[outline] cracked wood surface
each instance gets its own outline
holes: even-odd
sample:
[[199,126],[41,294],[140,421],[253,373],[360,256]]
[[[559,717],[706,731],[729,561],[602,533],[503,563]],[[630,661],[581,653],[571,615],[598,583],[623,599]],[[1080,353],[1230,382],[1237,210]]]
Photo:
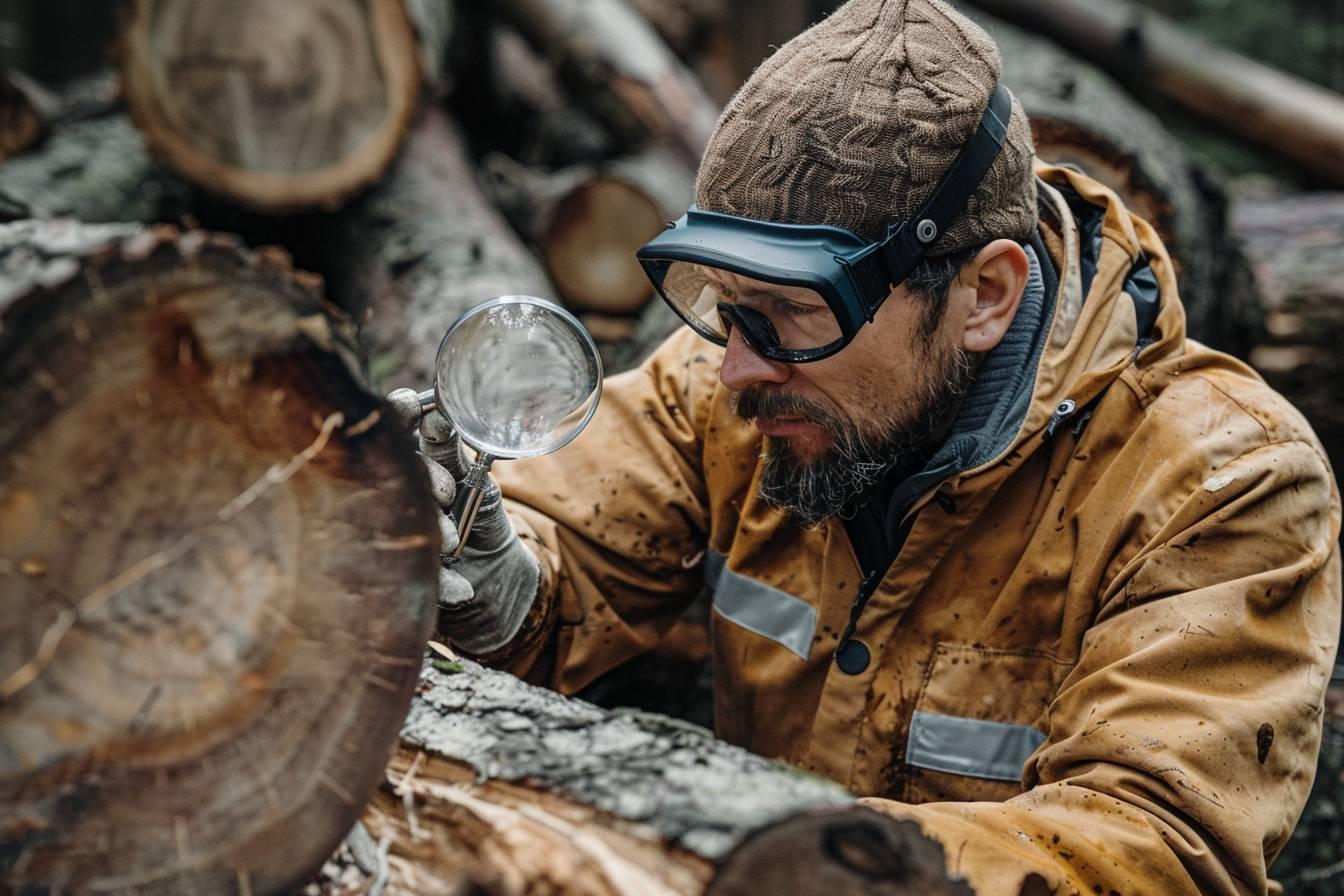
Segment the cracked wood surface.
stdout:
[[[466,662],[427,664],[385,781],[362,818],[374,842],[389,838],[389,873],[385,894],[429,894],[443,891],[467,874],[491,893],[700,894],[716,865],[746,833],[810,809],[848,805],[853,799],[839,786],[716,740],[704,729],[652,714],[606,710],[526,684],[509,675]],[[334,867],[327,882],[311,889],[323,893],[341,893]]]
[[379,779],[412,692],[436,598],[438,530],[421,467],[404,435],[385,420],[359,374],[349,327],[277,251],[245,252],[230,238],[116,225],[26,221],[0,227],[0,450],[0,876],[17,891],[133,890],[139,893],[283,893],[310,876],[343,836]]

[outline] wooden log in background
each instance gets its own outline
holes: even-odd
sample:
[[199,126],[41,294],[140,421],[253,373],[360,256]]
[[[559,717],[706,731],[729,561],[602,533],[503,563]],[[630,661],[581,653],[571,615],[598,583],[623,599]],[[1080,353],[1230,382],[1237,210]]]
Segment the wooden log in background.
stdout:
[[316,207],[337,208],[358,190],[382,176],[402,142],[418,100],[421,84],[420,51],[403,0],[308,0],[299,4],[254,0],[136,0],[123,37],[125,86],[128,103],[153,152],[194,182],[248,206],[274,212]]
[[605,314],[634,314],[653,296],[653,290],[634,253],[666,227],[666,223],[681,216],[694,199],[694,171],[668,150],[655,148],[641,154],[547,173],[528,168],[499,153],[486,156],[481,166],[488,195],[511,222],[539,250],[561,298],[572,308]]
[[1344,399],[1338,386],[1344,379],[1344,357],[1339,350],[1344,341],[1344,193],[1318,193],[1245,198],[1233,207],[1232,228],[1244,245],[1265,302],[1267,336],[1251,353],[1251,362],[1275,388],[1284,393],[1308,417],[1326,447],[1336,471],[1344,470]]
[[537,261],[521,244],[483,194],[458,126],[440,109],[430,109],[418,123],[389,177],[343,212],[315,225],[311,236],[325,248],[320,271],[328,280],[329,295],[361,320],[361,339],[369,352],[371,376],[381,390],[403,387],[428,389],[433,381],[433,362],[446,328],[466,309],[499,295],[524,294],[554,297],[554,290]]
[[718,108],[684,64],[670,51],[651,26],[623,0],[500,0],[497,6],[529,41],[558,63],[563,76],[574,86],[574,94],[592,107],[603,120],[616,124],[635,144],[655,139],[679,152],[687,164],[696,166],[718,116]]
[[40,145],[0,165],[0,214],[4,219],[70,217],[89,223],[136,222],[144,224],[179,221],[192,210],[192,187],[148,156],[141,136],[124,112],[118,109],[113,96],[94,93],[105,89],[102,80],[75,86],[62,102],[62,111],[53,122],[51,133]]
[[1086,0],[972,0],[979,8],[1033,31],[1050,36],[1144,92],[1159,91],[1188,110],[1293,161],[1330,186],[1344,185],[1344,96],[1206,42],[1130,0],[1097,3]]
[[0,389],[0,595],[0,881],[13,892],[262,893],[287,891],[311,875],[344,835],[381,775],[412,693],[438,590],[438,523],[419,459],[361,382],[350,328],[277,251],[247,253],[233,239],[128,226],[26,221],[0,226]]

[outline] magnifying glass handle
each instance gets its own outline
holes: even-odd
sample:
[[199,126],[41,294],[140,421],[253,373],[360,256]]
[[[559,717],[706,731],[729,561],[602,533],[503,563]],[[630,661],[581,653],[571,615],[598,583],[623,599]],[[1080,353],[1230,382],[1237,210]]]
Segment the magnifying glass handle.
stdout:
[[460,557],[471,531],[488,485],[488,473],[495,458],[491,455],[482,453],[472,465],[463,481],[459,485],[454,505],[454,516],[458,523],[459,544],[450,557],[450,562],[456,562]]
[[436,407],[436,400],[434,390],[428,390],[417,393],[417,397],[422,415]]

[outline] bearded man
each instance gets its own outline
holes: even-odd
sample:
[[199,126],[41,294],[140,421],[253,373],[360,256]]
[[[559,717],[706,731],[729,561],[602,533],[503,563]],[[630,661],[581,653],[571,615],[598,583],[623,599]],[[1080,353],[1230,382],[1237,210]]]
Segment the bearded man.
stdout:
[[[837,780],[879,813],[916,820],[978,891],[1197,894],[1267,893],[1269,865],[1291,832],[1311,786],[1340,614],[1339,499],[1324,452],[1302,417],[1241,363],[1187,339],[1172,261],[1152,228],[1084,174],[1035,162],[1025,115],[1000,81],[1000,56],[986,33],[937,0],[853,0],[766,60],[728,106],[702,160],[693,209],[639,253],[660,295],[688,323],[637,370],[610,379],[594,423],[561,454],[508,464],[457,565],[444,571],[441,627],[460,648],[569,694],[660,642],[704,584],[712,589],[715,726],[720,737]],[[421,427],[425,453],[460,476],[460,454],[446,422],[432,414]],[[436,467],[439,501],[451,508],[452,478]],[[413,415],[413,392],[393,398]]]

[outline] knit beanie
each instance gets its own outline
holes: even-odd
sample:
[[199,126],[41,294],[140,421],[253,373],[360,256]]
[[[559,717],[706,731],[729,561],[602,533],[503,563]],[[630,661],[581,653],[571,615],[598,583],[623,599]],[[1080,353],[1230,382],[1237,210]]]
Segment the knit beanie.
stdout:
[[[976,24],[939,0],[849,0],[829,17],[793,39],[762,63],[726,107],[706,148],[696,184],[696,204],[704,210],[787,224],[826,224],[843,227],[873,241],[884,238],[889,223],[908,219],[919,209],[978,126],[1001,74],[1001,59],[993,40]],[[1026,116],[1015,97],[1006,140],[997,159],[963,212],[928,251],[932,255],[947,254],[999,238],[1026,239],[1036,230],[1037,214],[1032,142]]]

